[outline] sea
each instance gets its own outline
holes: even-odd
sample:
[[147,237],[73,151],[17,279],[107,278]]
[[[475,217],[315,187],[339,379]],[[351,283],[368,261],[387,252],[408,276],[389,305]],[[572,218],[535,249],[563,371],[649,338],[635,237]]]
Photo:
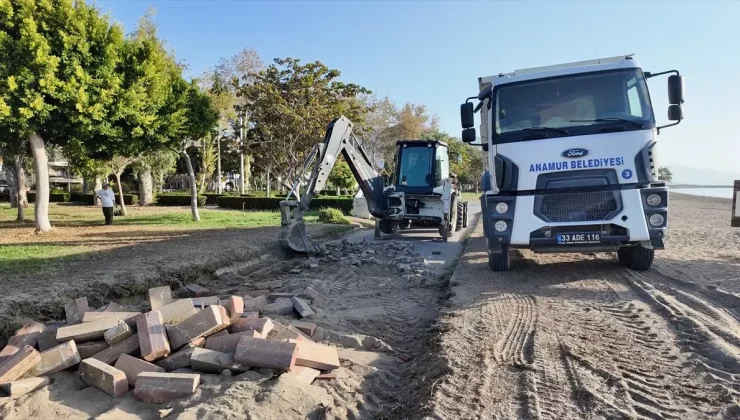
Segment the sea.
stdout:
[[700,196],[713,197],[726,198],[730,199],[733,198],[733,188],[730,187],[726,188],[671,188],[670,191],[672,192]]

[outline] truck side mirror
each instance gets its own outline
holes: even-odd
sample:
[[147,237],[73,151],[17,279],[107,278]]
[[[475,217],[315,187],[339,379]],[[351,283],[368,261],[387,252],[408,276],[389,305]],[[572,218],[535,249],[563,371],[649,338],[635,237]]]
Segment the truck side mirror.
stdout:
[[668,119],[671,121],[680,121],[684,118],[683,117],[682,107],[679,105],[672,104],[674,105],[669,105],[668,112]]
[[684,101],[684,85],[683,76],[677,75],[671,75],[668,79],[668,92],[669,104],[674,105],[681,105]]
[[473,103],[469,102],[460,105],[461,124],[463,129],[468,129],[474,127],[474,110]]
[[476,137],[476,132],[475,128],[467,128],[462,131],[462,141],[466,143],[472,143],[475,141]]

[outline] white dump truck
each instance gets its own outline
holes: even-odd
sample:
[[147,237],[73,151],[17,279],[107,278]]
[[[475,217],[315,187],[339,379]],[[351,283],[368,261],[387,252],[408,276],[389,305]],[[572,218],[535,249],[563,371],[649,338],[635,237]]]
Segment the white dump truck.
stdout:
[[[657,179],[654,150],[658,134],[667,127],[679,124],[683,117],[683,77],[675,70],[657,73],[644,72],[632,55],[521,70],[479,78],[479,94],[469,98],[461,107],[462,139],[471,144],[477,139],[473,114],[480,110],[480,144],[488,154],[488,169],[480,180],[485,193],[481,196],[482,214],[488,245],[489,266],[493,271],[508,270],[510,248],[524,248],[539,252],[616,252],[621,263],[631,269],[646,270],[651,267],[655,249],[663,249],[668,217],[668,189]],[[647,84],[649,78],[670,74],[668,78],[668,119],[673,123],[657,126]]]

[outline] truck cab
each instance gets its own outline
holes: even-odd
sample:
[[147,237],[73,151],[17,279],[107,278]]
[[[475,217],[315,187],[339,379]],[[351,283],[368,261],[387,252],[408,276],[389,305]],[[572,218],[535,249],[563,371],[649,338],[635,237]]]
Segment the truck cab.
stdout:
[[[683,78],[675,71],[652,74],[643,71],[632,55],[522,70],[479,78],[479,94],[460,106],[464,141],[471,143],[476,139],[473,116],[480,109],[481,144],[488,152],[488,169],[480,181],[485,192],[481,197],[483,223],[488,242],[489,264],[493,270],[509,269],[509,249],[526,248],[538,252],[617,252],[620,262],[631,269],[644,270],[650,267],[656,249],[663,249],[668,219],[668,189],[656,177],[656,138],[662,129],[678,124],[683,117]],[[669,118],[673,123],[660,127],[656,123],[647,83],[648,78],[674,72],[669,78]],[[470,100],[478,100],[477,108]]]

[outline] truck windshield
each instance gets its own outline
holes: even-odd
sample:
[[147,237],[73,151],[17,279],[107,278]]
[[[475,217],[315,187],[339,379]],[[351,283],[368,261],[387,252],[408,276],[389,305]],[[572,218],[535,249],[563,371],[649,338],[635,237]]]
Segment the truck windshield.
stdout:
[[431,185],[432,181],[431,176],[432,172],[431,169],[433,161],[432,151],[432,147],[403,147],[401,150],[401,158],[399,174],[400,185],[411,187],[423,187]]
[[639,68],[596,73],[575,75],[500,86],[495,92],[495,128],[494,143],[501,143],[551,137],[592,134],[604,131],[604,126],[614,126],[621,131],[653,128],[655,125],[648,93],[643,74]]

